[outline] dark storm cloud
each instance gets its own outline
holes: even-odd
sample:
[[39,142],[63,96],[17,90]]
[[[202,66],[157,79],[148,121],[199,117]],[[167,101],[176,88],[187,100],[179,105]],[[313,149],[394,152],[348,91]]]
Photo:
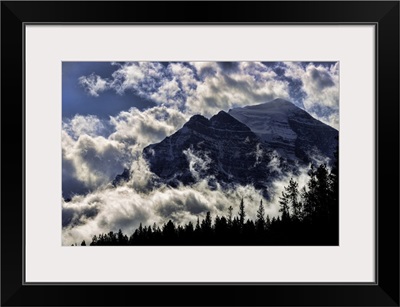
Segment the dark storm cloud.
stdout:
[[78,209],[74,208],[66,208],[64,207],[62,211],[62,227],[73,227],[77,226],[82,225],[88,222],[89,219],[92,219],[96,217],[100,210],[96,205],[97,204],[94,204],[90,206],[83,206]]
[[169,199],[169,202],[164,203],[159,206],[157,210],[159,214],[165,218],[170,218],[174,219],[176,214],[185,211],[193,215],[197,215],[205,212],[209,209],[203,200],[198,199],[194,193],[188,193],[184,199],[179,195],[175,195]]
[[206,78],[215,76],[217,74],[217,70],[214,67],[210,66],[204,66],[197,70],[196,74],[198,75],[200,79],[204,80]]
[[336,85],[335,84],[331,77],[331,75],[326,71],[322,71],[315,69],[317,68],[312,68],[310,71],[310,73],[311,77],[316,84],[318,88],[322,90],[323,89],[327,87],[331,87]]
[[239,71],[239,62],[218,62],[218,64],[223,71],[227,73],[234,73]]

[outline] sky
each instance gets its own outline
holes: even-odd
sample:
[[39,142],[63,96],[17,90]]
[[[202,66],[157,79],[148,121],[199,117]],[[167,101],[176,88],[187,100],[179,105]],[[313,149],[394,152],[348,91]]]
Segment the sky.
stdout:
[[[77,114],[84,115],[95,115],[100,118],[105,119],[133,107],[143,110],[159,105],[176,106],[182,109],[186,105],[193,111],[204,112],[204,108],[218,109],[266,102],[275,98],[285,98],[304,109],[318,119],[338,129],[339,77],[339,66],[337,62],[218,62],[182,62],[135,62],[127,63],[105,62],[63,62],[62,110],[63,118],[71,118]],[[196,102],[204,105],[195,107]]]
[[[121,228],[128,233],[141,222],[161,222],[170,217],[179,223],[194,219],[194,215],[186,208],[200,208],[222,215],[221,208],[232,203],[232,197],[247,195],[251,198],[258,193],[252,186],[240,187],[228,194],[221,190],[210,191],[204,181],[190,188],[181,187],[176,189],[164,187],[154,190],[148,187],[153,175],[141,157],[142,149],[148,145],[159,142],[179,129],[192,115],[199,114],[210,117],[222,110],[227,111],[231,108],[262,103],[278,98],[286,99],[309,113],[317,119],[335,128],[339,129],[339,63],[334,62],[64,62],[62,68],[62,136],[63,244],[75,243],[96,233]],[[126,184],[116,188],[110,186],[110,182],[126,168],[138,170]],[[171,201],[182,204],[179,210],[166,217],[161,214]],[[277,207],[267,205],[266,211],[273,215],[278,214]],[[286,181],[283,177],[281,184],[277,182],[277,193]]]

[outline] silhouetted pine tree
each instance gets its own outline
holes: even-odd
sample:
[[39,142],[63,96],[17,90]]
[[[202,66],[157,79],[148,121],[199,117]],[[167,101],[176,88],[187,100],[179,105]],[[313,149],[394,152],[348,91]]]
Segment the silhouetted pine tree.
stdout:
[[90,245],[97,245],[97,235],[94,235],[92,239],[92,241]]
[[261,199],[260,204],[257,213],[256,226],[258,234],[259,233],[263,233],[265,229],[265,212],[263,204]]
[[289,203],[289,196],[286,192],[285,193],[286,189],[285,187],[285,191],[282,191],[282,195],[279,199],[279,201],[280,207],[279,212],[282,212],[282,219],[285,223],[286,222],[290,220],[290,215],[289,208],[290,210]]
[[233,214],[233,207],[231,206],[229,206],[228,211],[228,226],[230,227],[232,226]]
[[127,245],[128,243],[128,237],[123,234],[121,229],[119,229],[117,237],[118,244],[121,245]]
[[[232,216],[233,207],[229,206],[227,218],[216,215],[214,222],[209,211],[202,221],[198,216],[195,227],[192,222],[181,225],[176,225],[170,220],[162,226],[162,230],[154,222],[153,227],[140,225],[129,237],[120,230],[116,233],[112,232],[93,236],[91,245],[218,245],[251,245],[255,244],[270,245],[299,245],[338,244],[338,163],[337,161],[331,171],[323,164],[316,168],[312,166],[309,172],[310,177],[306,187],[299,192],[297,183],[291,178],[287,187],[285,187],[279,200],[281,216],[271,218],[268,214],[265,218],[265,209],[262,201],[260,201],[255,222],[249,219],[245,220],[246,215],[243,197],[241,200],[237,217]],[[85,245],[84,240],[81,245]]]
[[269,215],[267,215],[265,225],[266,230],[269,230],[271,225],[271,221]]
[[214,228],[215,230],[215,234],[218,240],[225,240],[228,232],[228,223],[225,217],[223,215],[220,219],[218,216],[215,219],[215,224]]
[[313,165],[311,165],[311,169],[309,170],[308,174],[310,178],[307,184],[307,189],[305,188],[304,187],[301,194],[303,199],[304,213],[304,219],[305,217],[308,221],[312,221],[315,217],[315,214],[318,209],[319,204],[318,203],[317,191],[318,189],[318,182],[316,177],[316,173],[315,169]]
[[302,215],[302,204],[299,200],[299,198],[298,183],[293,180],[293,178],[291,178],[288,186],[286,189],[288,196],[289,200],[289,204],[291,205],[293,212],[293,217],[296,219],[301,219]]
[[245,219],[246,215],[245,212],[245,208],[243,198],[242,198],[240,203],[239,210],[239,219],[241,227],[243,227],[244,223],[245,223]]
[[241,232],[242,225],[238,217],[235,217],[232,222],[231,231],[231,238],[234,238],[239,236]]
[[206,213],[206,217],[201,223],[201,228],[203,235],[207,238],[211,236],[212,232],[212,221],[210,212],[208,212]]
[[318,197],[319,209],[320,216],[325,220],[329,219],[328,218],[329,212],[329,198],[331,195],[331,184],[328,170],[326,164],[322,164],[317,168],[316,177],[318,182],[317,197]]
[[174,223],[170,220],[166,223],[168,224],[164,224],[163,229],[163,234],[164,238],[168,241],[174,241],[174,240],[176,236],[176,232]]
[[334,161],[329,177],[331,185],[331,192],[329,206],[329,213],[330,218],[334,223],[338,223],[338,213],[339,205],[338,207],[339,202],[338,198],[339,194],[339,160],[338,145],[334,153]]
[[195,231],[194,230],[193,224],[190,220],[189,223],[185,225],[185,232],[189,234],[191,234]]

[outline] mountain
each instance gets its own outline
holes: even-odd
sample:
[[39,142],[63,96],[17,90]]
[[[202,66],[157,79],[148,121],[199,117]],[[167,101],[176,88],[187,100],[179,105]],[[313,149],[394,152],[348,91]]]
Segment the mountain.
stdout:
[[319,121],[303,110],[299,108],[292,103],[282,99],[275,99],[273,101],[261,104],[242,107],[229,110],[230,115],[246,125],[261,139],[266,148],[274,150],[281,156],[289,160],[302,162],[306,163],[310,162],[310,157],[315,154],[334,159],[334,153],[336,149],[338,132],[337,130]]
[[[273,181],[283,173],[290,171],[294,173],[298,172],[298,164],[305,164],[311,162],[314,156],[327,157],[333,160],[337,144],[338,131],[331,127],[315,119],[305,111],[297,107],[290,102],[281,99],[277,99],[267,103],[231,109],[228,113],[221,111],[216,115],[208,119],[200,115],[192,116],[188,122],[175,133],[156,144],[152,144],[143,149],[143,156],[148,162],[151,171],[158,176],[158,181],[175,187],[181,184],[187,185],[195,183],[202,179],[207,179],[210,189],[219,185],[252,184],[255,188],[264,190],[264,195],[268,196],[268,188]],[[130,177],[130,172],[126,170],[116,177],[113,184],[118,185],[120,181],[127,181]]]
[[218,114],[208,119],[200,115],[195,115],[179,130],[159,143],[150,145],[144,149],[143,154],[148,161],[151,170],[165,182],[173,186],[181,183],[188,184],[196,182],[200,179],[208,178],[211,185],[218,183],[227,184],[231,183],[252,184],[257,188],[265,189],[272,173],[269,164],[273,157],[271,151],[264,146],[258,136],[247,126],[224,111],[220,111]]

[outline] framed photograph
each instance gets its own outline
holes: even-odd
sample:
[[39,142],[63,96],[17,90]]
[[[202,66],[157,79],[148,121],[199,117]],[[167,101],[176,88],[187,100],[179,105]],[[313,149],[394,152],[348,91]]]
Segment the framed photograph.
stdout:
[[1,304],[5,306],[202,306],[221,305],[257,306],[399,306],[399,1],[314,2],[105,2],[1,2],[2,181],[1,186]]

